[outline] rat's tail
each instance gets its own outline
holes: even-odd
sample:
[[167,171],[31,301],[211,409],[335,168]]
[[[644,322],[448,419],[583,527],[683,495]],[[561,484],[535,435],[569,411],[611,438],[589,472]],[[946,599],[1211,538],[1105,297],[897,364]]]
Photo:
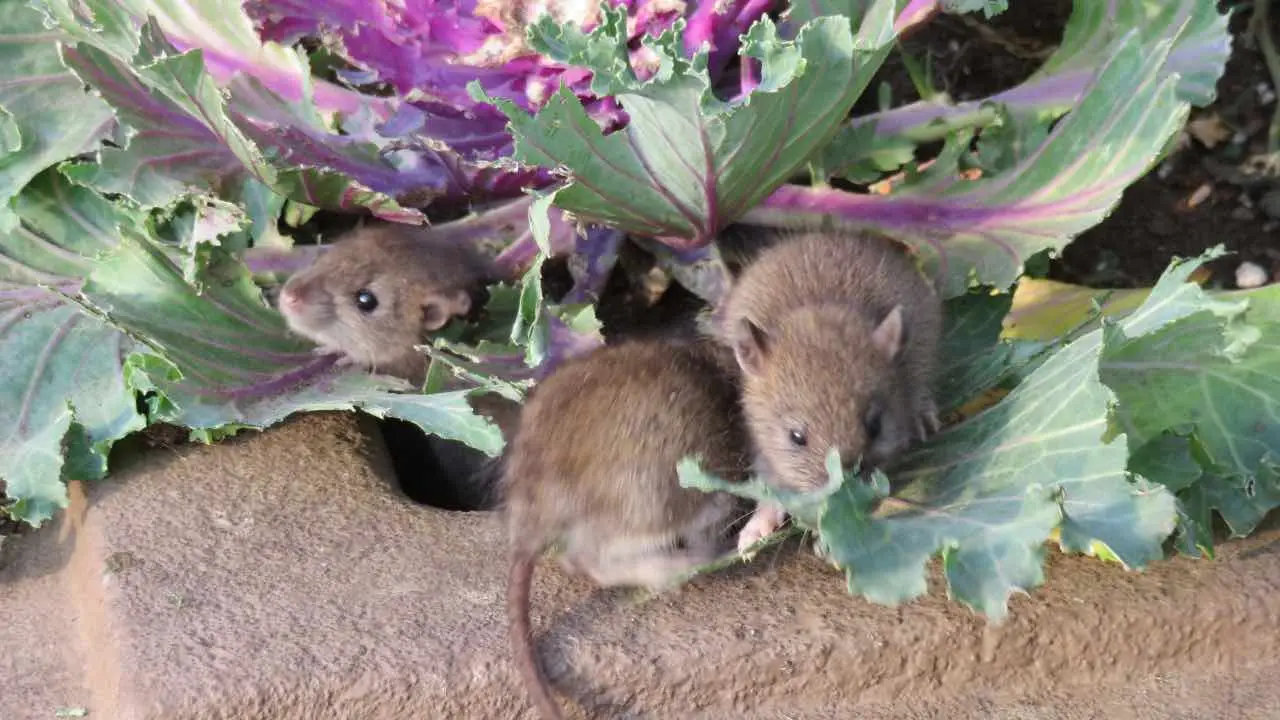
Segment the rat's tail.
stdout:
[[520,674],[539,712],[545,720],[563,720],[563,715],[552,694],[549,683],[539,661],[533,640],[529,609],[533,573],[538,554],[518,551],[513,558],[508,581],[507,608],[510,638],[514,659]]

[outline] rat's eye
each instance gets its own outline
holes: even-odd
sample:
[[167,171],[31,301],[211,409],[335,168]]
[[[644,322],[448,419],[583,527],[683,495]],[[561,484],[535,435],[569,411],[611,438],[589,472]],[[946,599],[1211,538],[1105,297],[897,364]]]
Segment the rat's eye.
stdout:
[[362,289],[356,292],[354,298],[356,306],[361,312],[369,313],[376,309],[378,305],[378,300],[374,293],[366,289]]
[[803,429],[797,428],[793,428],[789,430],[789,439],[794,446],[801,447],[805,447],[808,441],[807,436]]
[[869,441],[875,441],[879,436],[881,432],[881,413],[878,409],[874,409],[868,413],[864,419],[864,428]]

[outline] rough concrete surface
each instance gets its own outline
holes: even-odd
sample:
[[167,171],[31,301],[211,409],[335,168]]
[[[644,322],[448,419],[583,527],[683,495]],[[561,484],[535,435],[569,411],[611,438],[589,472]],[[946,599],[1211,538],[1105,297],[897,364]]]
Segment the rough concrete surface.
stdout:
[[[396,494],[382,447],[349,415],[312,415],[212,446],[159,449],[116,463],[111,481],[90,488],[88,498],[50,529],[6,542],[0,576],[2,720],[51,718],[58,707],[86,707],[90,718],[111,720],[489,718],[532,718],[508,655],[503,607],[505,555],[500,525],[489,513],[446,513],[414,505]],[[628,593],[596,591],[543,562],[535,578],[534,607],[540,647],[566,707],[593,718],[989,718],[1012,719],[1141,718],[1279,718],[1280,531],[1223,547],[1217,561],[1174,560],[1135,574],[1087,558],[1050,557],[1047,586],[1014,600],[1010,619],[994,628],[938,591],[900,609],[877,606],[847,595],[835,573],[794,547],[643,603]]]
[[79,619],[67,581],[70,573],[62,571],[70,564],[72,542],[54,526],[43,531],[8,537],[0,547],[0,719],[53,718],[58,710],[84,707],[90,696],[83,670],[88,663],[83,652],[85,644],[78,634],[84,626]]

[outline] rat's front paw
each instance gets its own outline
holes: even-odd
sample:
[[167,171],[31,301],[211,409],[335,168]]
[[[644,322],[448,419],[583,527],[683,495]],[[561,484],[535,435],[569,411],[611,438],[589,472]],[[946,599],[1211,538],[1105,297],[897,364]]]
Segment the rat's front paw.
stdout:
[[341,349],[331,346],[322,345],[312,348],[311,353],[315,356],[320,357],[333,356],[337,356],[333,364],[334,368],[343,368],[352,366],[357,364],[355,359]]
[[777,531],[786,519],[786,512],[779,507],[768,505],[759,505],[748,522],[739,533],[737,547],[739,555],[745,559],[750,559],[755,556],[755,552],[747,552],[752,546]]
[[931,399],[922,401],[921,408],[917,417],[917,434],[921,440],[925,440],[941,429],[941,423],[938,410],[935,402]]
[[737,549],[739,555],[745,559],[750,559],[755,556],[755,552],[748,552],[751,547],[772,533],[777,527],[769,527],[768,523],[758,522],[759,518],[753,518],[742,530],[738,536]]

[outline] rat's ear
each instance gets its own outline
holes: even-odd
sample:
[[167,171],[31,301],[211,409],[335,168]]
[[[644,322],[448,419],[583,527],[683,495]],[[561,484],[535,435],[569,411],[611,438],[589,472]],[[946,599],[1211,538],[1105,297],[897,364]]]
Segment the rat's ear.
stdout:
[[770,344],[771,340],[762,328],[747,318],[743,318],[735,322],[732,333],[732,341],[735,357],[739,365],[747,374],[757,375],[762,372],[764,363],[770,351]]
[[425,300],[423,306],[423,326],[426,331],[433,332],[442,328],[455,316],[465,316],[470,312],[472,304],[470,293],[462,289],[432,293]]
[[872,345],[892,359],[896,358],[902,347],[905,339],[905,331],[902,304],[897,304],[893,308],[872,333]]

